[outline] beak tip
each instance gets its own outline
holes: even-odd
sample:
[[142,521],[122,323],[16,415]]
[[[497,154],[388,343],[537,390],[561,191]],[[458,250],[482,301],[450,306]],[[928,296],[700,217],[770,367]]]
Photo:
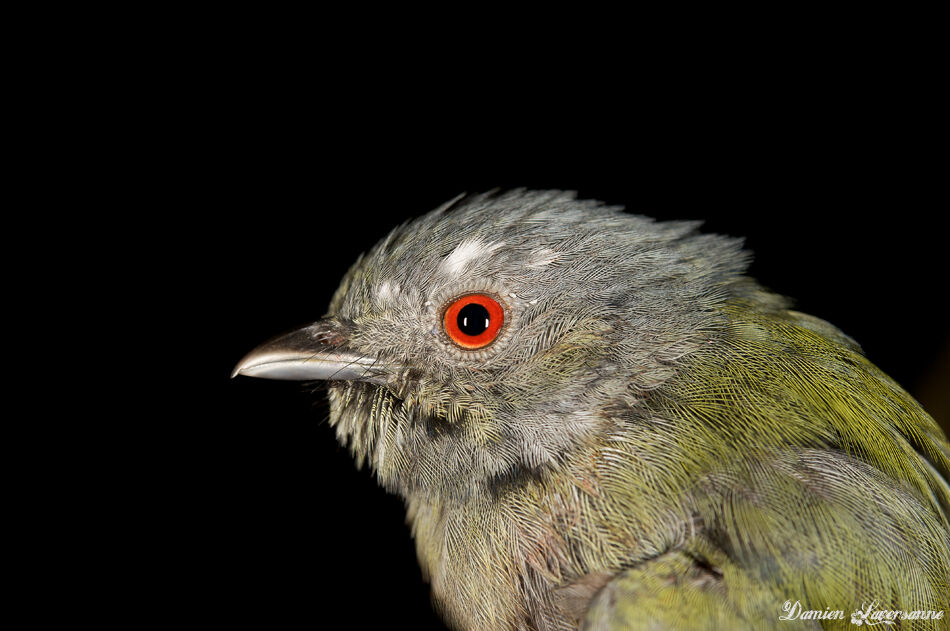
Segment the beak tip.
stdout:
[[234,367],[230,375],[230,379],[233,379],[240,375],[246,375],[245,369],[248,368],[249,363],[248,360],[251,354],[248,354],[243,357]]

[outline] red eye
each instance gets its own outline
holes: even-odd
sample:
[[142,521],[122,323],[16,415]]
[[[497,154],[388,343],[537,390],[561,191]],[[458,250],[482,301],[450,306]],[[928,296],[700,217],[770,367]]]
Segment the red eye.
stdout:
[[467,349],[477,349],[485,347],[496,339],[504,321],[504,311],[500,304],[492,298],[483,294],[472,294],[461,297],[451,304],[445,312],[443,320],[444,329],[451,339],[460,346]]

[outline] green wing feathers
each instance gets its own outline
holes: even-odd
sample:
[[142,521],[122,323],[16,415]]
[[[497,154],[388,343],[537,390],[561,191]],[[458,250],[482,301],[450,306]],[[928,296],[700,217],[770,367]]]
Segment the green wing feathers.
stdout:
[[[815,318],[787,310],[776,315],[756,314],[741,306],[726,310],[731,322],[730,335],[725,339],[724,387],[743,385],[748,387],[735,391],[733,415],[747,411],[763,418],[761,437],[771,437],[778,443],[834,449],[867,463],[888,476],[916,487],[947,530],[950,513],[950,446],[939,427],[911,396],[867,360],[844,334],[832,337],[833,326]],[[749,424],[737,423],[738,428],[747,428]]]
[[[674,435],[665,447],[685,465],[678,483],[700,529],[681,549],[684,556],[663,561],[662,573],[693,558],[720,568],[718,575],[700,590],[695,582],[672,580],[659,587],[647,567],[657,558],[625,571],[608,585],[613,605],[600,596],[591,603],[589,629],[629,628],[592,620],[619,616],[626,624],[660,602],[708,612],[720,610],[711,605],[724,602],[738,621],[717,628],[740,628],[759,614],[743,600],[750,594],[772,612],[771,623],[777,624],[783,602],[789,598],[812,610],[844,609],[850,612],[875,599],[881,608],[906,610],[950,610],[950,487],[950,447],[938,426],[908,394],[866,359],[851,340],[823,321],[783,309],[763,313],[760,305],[733,304],[725,311],[729,322],[723,337],[710,341],[711,352],[698,351],[688,358],[678,375],[651,399],[652,413],[658,418],[676,419]],[[683,626],[671,623],[657,628],[694,628],[702,621],[692,620]],[[920,628],[939,628],[947,619],[922,623]],[[636,594],[641,603],[617,604]],[[769,597],[750,590],[765,585]],[[821,621],[826,628],[836,628],[837,621]],[[696,568],[680,567],[685,576]],[[672,609],[661,615],[679,616]]]

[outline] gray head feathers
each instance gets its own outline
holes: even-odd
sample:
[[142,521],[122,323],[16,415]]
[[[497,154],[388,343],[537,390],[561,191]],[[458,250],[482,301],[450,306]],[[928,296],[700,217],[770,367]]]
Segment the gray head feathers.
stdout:
[[[572,449],[630,419],[645,393],[662,385],[674,373],[677,359],[698,347],[722,325],[716,308],[735,291],[750,292],[751,282],[741,276],[749,263],[738,239],[698,233],[698,222],[659,222],[593,201],[577,200],[572,192],[517,190],[501,194],[484,194],[458,199],[396,229],[351,268],[332,301],[328,316],[347,330],[352,348],[399,369],[387,386],[337,381],[330,386],[331,421],[360,462],[368,462],[388,489],[401,492],[461,495],[485,491],[517,475],[539,475],[560,462]],[[471,291],[494,295],[505,309],[505,325],[497,340],[484,349],[469,351],[454,345],[440,325],[443,311],[452,300]]]

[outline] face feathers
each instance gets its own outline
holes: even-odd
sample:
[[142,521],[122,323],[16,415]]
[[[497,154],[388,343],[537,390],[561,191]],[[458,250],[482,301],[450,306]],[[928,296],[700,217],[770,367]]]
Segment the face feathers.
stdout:
[[[675,361],[703,343],[704,336],[723,323],[715,311],[747,265],[738,240],[696,233],[695,222],[660,223],[591,201],[577,201],[571,193],[516,191],[501,195],[482,195],[461,200],[398,228],[354,266],[332,302],[330,316],[353,326],[352,347],[405,369],[401,379],[382,392],[362,392],[366,384],[333,385],[333,418],[342,439],[377,471],[384,484],[395,490],[466,496],[484,490],[496,480],[555,466],[579,445],[610,428],[608,409],[633,406],[672,375]],[[461,295],[485,294],[504,308],[504,327],[488,346],[464,348],[447,335],[443,315]]]

